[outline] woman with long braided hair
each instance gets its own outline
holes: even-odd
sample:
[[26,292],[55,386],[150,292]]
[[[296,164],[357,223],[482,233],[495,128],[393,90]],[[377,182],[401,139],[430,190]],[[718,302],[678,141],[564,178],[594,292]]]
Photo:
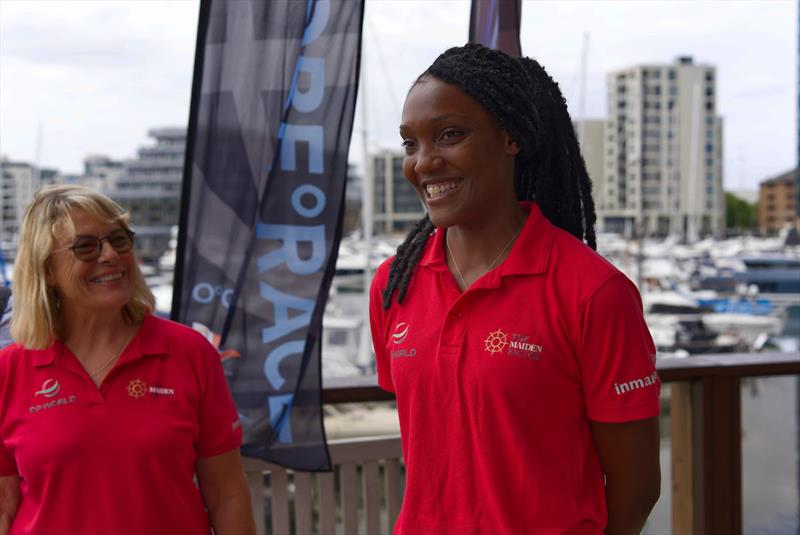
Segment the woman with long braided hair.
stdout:
[[371,289],[370,313],[380,386],[396,393],[406,468],[406,491],[395,534],[634,533],[641,529],[660,492],[658,413],[660,385],[654,364],[655,349],[643,318],[639,293],[628,279],[595,252],[595,213],[589,180],[563,96],[556,83],[537,62],[470,44],[445,51],[416,81],[406,97],[400,128],[405,154],[402,171],[424,203],[427,213],[392,257],[377,270]]

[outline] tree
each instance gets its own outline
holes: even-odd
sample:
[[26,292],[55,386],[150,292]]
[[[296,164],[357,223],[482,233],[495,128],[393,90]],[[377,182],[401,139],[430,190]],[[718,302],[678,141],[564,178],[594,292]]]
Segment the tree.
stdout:
[[757,230],[757,206],[746,201],[729,192],[725,192],[726,214],[726,225],[729,231],[735,229],[740,232],[747,230]]

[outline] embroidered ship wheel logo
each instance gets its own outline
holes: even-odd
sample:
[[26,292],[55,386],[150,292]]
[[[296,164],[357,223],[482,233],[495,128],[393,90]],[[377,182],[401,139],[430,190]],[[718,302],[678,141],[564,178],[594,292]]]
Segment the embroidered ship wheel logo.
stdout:
[[147,388],[145,383],[139,379],[134,379],[129,382],[127,389],[129,396],[136,399],[144,397]]
[[492,354],[500,352],[508,345],[507,335],[498,329],[498,330],[489,333],[488,337],[484,340],[485,346],[485,350]]

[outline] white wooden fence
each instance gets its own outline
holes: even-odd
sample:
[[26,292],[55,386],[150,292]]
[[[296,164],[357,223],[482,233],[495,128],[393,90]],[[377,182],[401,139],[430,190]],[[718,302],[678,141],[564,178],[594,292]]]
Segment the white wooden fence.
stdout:
[[326,473],[296,472],[252,458],[243,458],[245,471],[251,488],[254,515],[259,535],[360,535],[390,534],[401,506],[404,484],[400,436],[330,440],[329,446],[334,472]]

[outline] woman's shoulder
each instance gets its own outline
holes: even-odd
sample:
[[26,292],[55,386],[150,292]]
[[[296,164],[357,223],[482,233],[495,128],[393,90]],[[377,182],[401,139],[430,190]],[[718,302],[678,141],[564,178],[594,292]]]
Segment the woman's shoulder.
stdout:
[[381,277],[384,278],[388,278],[388,275],[391,268],[392,263],[396,257],[396,254],[391,256],[382,262],[378,267],[375,272],[375,278]]
[[26,351],[24,347],[17,343],[13,343],[0,349],[0,369],[7,367],[19,361]]
[[54,349],[52,345],[44,349],[33,349],[27,348],[21,344],[15,342],[0,349],[0,384],[8,377],[19,377],[26,366],[33,366],[36,361],[46,361],[52,358]]
[[372,294],[376,292],[381,293],[388,282],[391,268],[393,262],[397,255],[393,255],[381,263],[375,271],[370,285]]
[[550,253],[550,269],[556,281],[572,287],[581,289],[583,293],[591,293],[608,281],[620,276],[626,277],[620,270],[596,251],[568,232],[554,226],[553,241]]
[[554,226],[553,250],[563,261],[571,261],[577,264],[583,269],[589,269],[603,273],[606,273],[619,270],[595,250],[591,248],[582,241],[570,233],[560,228]]
[[54,350],[52,344],[46,348],[42,349],[35,349],[27,348],[21,344],[16,342],[14,342],[0,349],[0,365],[6,365],[13,364],[27,360],[41,354],[45,356]]
[[152,314],[145,316],[144,323],[147,327],[149,332],[151,333],[169,337],[187,337],[191,338],[197,336],[203,337],[199,332],[184,324],[164,318],[157,315]]

